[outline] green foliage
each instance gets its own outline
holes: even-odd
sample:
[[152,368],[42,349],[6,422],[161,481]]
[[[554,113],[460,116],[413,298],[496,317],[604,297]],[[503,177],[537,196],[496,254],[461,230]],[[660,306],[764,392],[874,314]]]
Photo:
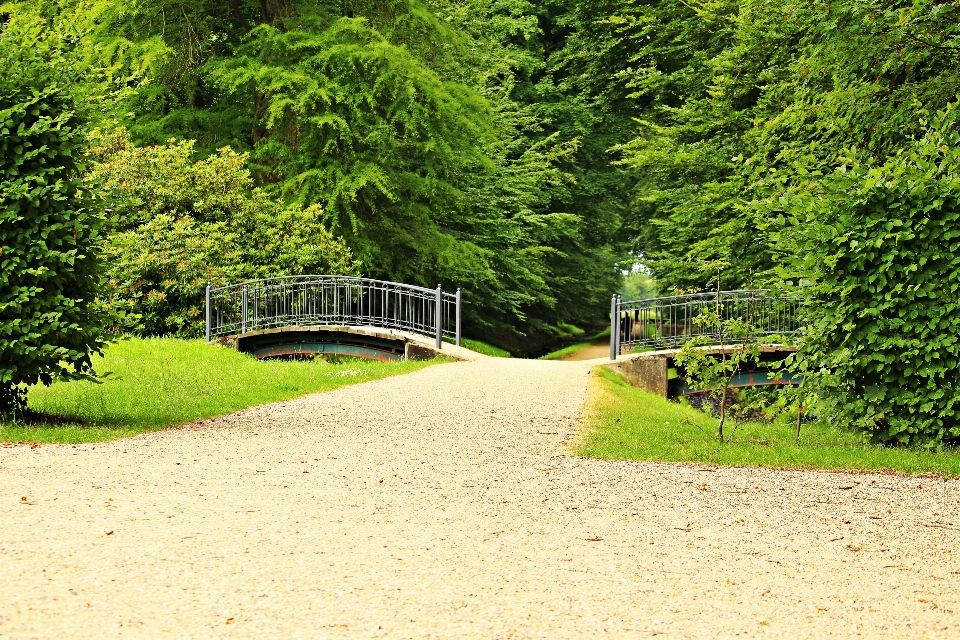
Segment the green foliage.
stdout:
[[238,0],[226,12],[220,3],[119,2],[104,0],[93,13],[99,41],[112,52],[110,62],[150,77],[129,104],[131,136],[139,144],[162,144],[170,137],[195,139],[200,157],[226,144],[251,153],[255,183],[288,202],[322,206],[324,223],[347,241],[369,276],[426,285],[464,288],[466,326],[476,335],[517,346],[552,338],[556,324],[593,321],[601,317],[618,282],[619,211],[604,203],[625,193],[617,181],[584,182],[583,161],[610,172],[603,153],[609,142],[591,138],[583,153],[578,152],[584,128],[602,127],[581,103],[558,93],[550,98],[554,111],[539,109],[529,73],[546,68],[546,56],[535,39],[537,21],[530,3],[457,3],[414,0],[264,3]]
[[[868,0],[795,2],[791,0],[666,0],[644,4],[613,0],[601,3],[573,3],[576,11],[596,18],[590,28],[581,20],[583,45],[571,63],[583,72],[579,81],[603,101],[633,109],[639,125],[633,135],[618,146],[621,166],[635,173],[638,182],[629,226],[637,230],[636,252],[663,289],[703,289],[708,283],[696,263],[720,259],[729,264],[722,287],[770,285],[799,288],[801,294],[817,296],[809,347],[799,365],[824,373],[806,392],[825,401],[819,413],[833,412],[841,423],[869,430],[878,441],[932,445],[956,438],[949,371],[955,328],[938,317],[936,308],[911,308],[892,282],[901,282],[905,292],[924,291],[930,276],[951,281],[947,271],[930,273],[932,257],[908,251],[902,240],[882,239],[882,248],[903,247],[903,257],[886,264],[879,258],[840,254],[831,239],[850,237],[864,253],[888,225],[921,231],[932,224],[904,211],[935,213],[950,205],[952,159],[935,160],[913,141],[932,134],[930,120],[918,112],[920,106],[934,113],[955,100],[960,71],[960,6],[931,0],[884,4]],[[945,173],[935,178],[910,155],[932,162]],[[947,217],[936,231],[948,235],[957,224]],[[958,127],[952,120],[940,134],[945,141]],[[875,186],[867,176],[872,169],[884,175]],[[889,178],[899,171],[911,177],[898,182]],[[938,238],[932,230],[927,238],[933,251]],[[831,279],[842,288],[820,290]],[[897,316],[901,312],[915,315],[916,323]],[[909,337],[922,330],[924,341]]]
[[[747,309],[747,317],[724,317],[724,301],[720,285],[720,273],[718,269],[715,303],[713,308],[704,308],[692,320],[693,324],[699,327],[701,334],[705,330],[714,336],[710,338],[704,336],[692,339],[684,343],[680,351],[673,359],[677,366],[683,369],[688,385],[694,388],[710,390],[718,399],[719,417],[717,428],[718,438],[723,441],[731,379],[748,360],[759,361],[759,343],[751,337],[756,328],[753,323],[753,309]],[[702,347],[708,344],[717,344],[721,350],[720,355],[712,355]]]
[[795,2],[791,0],[669,0],[640,4],[625,0],[611,0],[601,3],[574,3],[576,11],[594,16],[593,26],[570,38],[585,40],[574,61],[592,95],[632,110],[640,125],[617,146],[622,164],[638,177],[629,227],[637,230],[636,250],[664,290],[706,288],[705,276],[696,269],[694,259],[724,259],[729,265],[723,285],[725,289],[776,280],[772,265],[787,257],[766,232],[768,209],[760,201],[810,179],[813,172],[833,170],[845,149],[855,147],[880,165],[925,129],[914,113],[919,103],[932,110],[943,109],[956,95],[960,25],[957,5],[927,0],[884,6],[870,0]]
[[799,4],[782,0],[770,4],[755,0],[740,27],[745,43],[741,56],[764,57],[763,90],[758,101],[758,114],[747,138],[761,167],[777,169],[779,181],[806,180],[804,172],[836,168],[845,150],[854,147],[881,164],[904,149],[913,138],[924,134],[930,124],[916,117],[918,104],[934,113],[956,99],[956,84],[960,74],[960,8],[955,3],[921,0],[904,3],[879,3],[868,0],[851,0],[841,3],[820,0]]
[[960,160],[958,122],[953,105],[926,124],[930,131],[878,167],[851,157],[850,165],[820,177],[810,188],[791,190],[777,201],[785,210],[781,240],[796,243],[795,253],[804,257],[800,271],[784,274],[804,278],[814,299],[808,306],[808,327],[801,343],[799,366],[819,374],[819,392],[828,414],[841,424],[867,432],[874,441],[932,447],[960,440]]
[[627,253],[632,244],[631,232],[623,228],[634,176],[611,164],[610,148],[630,134],[634,125],[629,113],[615,104],[599,100],[576,81],[582,76],[570,60],[579,52],[576,37],[580,29],[592,27],[592,17],[577,12],[578,2],[550,0],[533,3],[522,0],[488,3],[473,0],[470,4],[479,9],[471,29],[495,37],[513,68],[504,87],[526,117],[521,133],[529,146],[550,139],[576,145],[576,152],[558,159],[560,168],[574,179],[540,187],[540,207],[547,211],[576,213],[579,217],[577,233],[560,242],[550,242],[559,251],[546,257],[552,274],[551,291],[557,301],[554,312],[559,321],[585,326],[605,319],[611,293],[617,290],[622,276],[618,265],[632,262]]
[[659,296],[657,283],[646,269],[642,268],[637,268],[624,277],[623,285],[620,292],[622,299],[626,301],[647,299]]
[[141,148],[133,146],[125,129],[94,132],[90,155],[96,162],[86,177],[91,188],[103,193],[111,209],[110,218],[114,231],[105,242],[103,254],[108,263],[105,302],[119,313],[120,324],[114,330],[131,330],[144,335],[202,335],[204,290],[208,281],[215,286],[280,275],[321,273],[357,275],[359,266],[341,239],[336,239],[322,226],[322,212],[317,205],[305,208],[281,204],[253,185],[244,155],[226,148],[205,160],[193,161],[193,142],[171,142],[164,146]]
[[[326,219],[333,230],[344,235],[363,263],[367,275],[428,286],[438,283],[466,288],[467,313],[478,317],[476,303],[484,303],[485,311],[502,313],[549,295],[541,268],[530,264],[522,252],[526,244],[522,227],[470,205],[489,201],[475,193],[493,168],[482,147],[494,133],[484,126],[488,107],[479,95],[453,83],[446,83],[403,47],[393,44],[361,18],[342,18],[328,25],[297,22],[258,26],[238,56],[224,62],[217,77],[227,91],[262,94],[264,136],[255,149],[260,170],[270,175],[285,196],[299,202],[325,202]],[[514,292],[515,301],[498,292],[500,286]],[[502,241],[501,252],[491,251],[490,241]]]
[[86,126],[96,99],[85,85],[88,77],[103,80],[86,64],[78,43],[80,35],[61,23],[50,24],[27,13],[13,13],[0,27],[0,58],[4,71],[0,79],[0,260],[0,412],[21,406],[26,395],[16,387],[21,384],[51,383],[54,377],[75,378],[92,375],[91,352],[98,352],[103,346],[101,320],[92,304],[100,280],[100,265],[95,252],[102,220],[83,193],[79,179]]
[[419,370],[444,360],[421,362],[388,362],[348,358],[335,365],[319,359],[312,361],[259,360],[228,348],[193,339],[121,339],[105,348],[102,357],[93,357],[97,369],[108,369],[114,373],[100,384],[81,382],[68,384],[54,383],[50,388],[33,388],[30,395],[30,413],[22,420],[0,422],[0,442],[34,442],[73,443],[106,441],[227,414],[252,406],[297,398],[312,393],[331,391],[345,386]]
[[632,178],[632,205],[625,226],[633,232],[636,258],[651,270],[664,293],[673,289],[698,290],[709,287],[710,276],[691,266],[694,260],[725,260],[730,266],[725,272],[724,288],[736,288],[748,282],[751,269],[767,268],[770,259],[764,245],[755,241],[756,231],[751,216],[743,211],[743,180],[734,158],[744,153],[743,132],[751,126],[749,117],[756,98],[750,74],[741,71],[732,61],[737,37],[737,6],[742,2],[726,1],[706,3],[671,0],[639,4],[629,0],[608,0],[604,2],[575,2],[573,11],[578,17],[579,32],[570,36],[568,66],[581,72],[570,81],[585,87],[605,107],[630,116],[636,122],[613,142],[617,162]]

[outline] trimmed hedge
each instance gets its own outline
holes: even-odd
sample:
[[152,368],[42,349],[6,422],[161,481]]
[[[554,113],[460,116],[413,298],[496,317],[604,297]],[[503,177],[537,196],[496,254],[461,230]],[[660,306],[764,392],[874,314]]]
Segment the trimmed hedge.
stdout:
[[952,109],[939,115],[927,135],[880,167],[868,168],[854,162],[822,179],[819,193],[794,194],[785,201],[794,217],[792,227],[802,234],[801,252],[804,270],[811,278],[810,325],[798,358],[802,367],[815,371],[823,415],[834,416],[843,425],[868,432],[874,441],[930,447],[960,440],[960,147],[956,114]]
[[0,26],[0,139],[0,412],[24,407],[26,393],[20,385],[51,382],[54,377],[85,377],[91,373],[90,352],[98,352],[103,344],[100,318],[93,306],[100,278],[100,266],[94,252],[102,220],[82,192],[78,177],[85,138],[85,99],[77,91],[87,72],[73,36],[36,18],[14,16]]

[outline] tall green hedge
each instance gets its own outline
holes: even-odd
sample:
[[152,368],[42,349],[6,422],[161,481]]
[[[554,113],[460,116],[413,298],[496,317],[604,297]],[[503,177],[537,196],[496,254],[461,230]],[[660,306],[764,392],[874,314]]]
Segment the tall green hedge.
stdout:
[[927,446],[960,441],[960,158],[958,120],[952,109],[939,115],[928,133],[881,166],[870,168],[850,158],[850,165],[825,176],[810,190],[781,198],[790,219],[785,221],[800,240],[797,255],[804,256],[802,267],[810,285],[809,326],[801,344],[801,362],[816,375],[820,399],[827,405],[822,413],[846,426],[866,431],[878,442]]
[[80,377],[91,372],[90,354],[102,348],[101,323],[92,305],[99,283],[99,265],[94,252],[102,220],[82,193],[78,175],[85,138],[84,99],[77,95],[78,83],[86,73],[74,39],[63,30],[28,16],[13,16],[0,26],[0,167],[0,410],[6,411],[24,404],[23,384],[50,383],[54,376]]

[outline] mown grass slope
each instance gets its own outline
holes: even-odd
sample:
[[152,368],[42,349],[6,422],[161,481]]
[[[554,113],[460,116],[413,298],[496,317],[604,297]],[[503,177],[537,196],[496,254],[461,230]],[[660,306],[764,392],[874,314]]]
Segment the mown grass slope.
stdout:
[[591,375],[588,402],[584,415],[583,431],[575,449],[578,455],[608,459],[698,463],[722,465],[837,470],[890,471],[908,473],[931,473],[960,476],[960,454],[956,450],[934,451],[888,447],[869,444],[860,434],[837,430],[823,424],[804,424],[799,441],[795,439],[794,423],[748,422],[735,425],[728,420],[725,430],[728,437],[721,443],[716,436],[716,419],[700,411],[630,386],[623,378],[604,367],[596,367]]
[[255,405],[291,399],[311,393],[328,391],[348,385],[418,370],[431,364],[427,362],[386,362],[358,359],[343,359],[341,364],[331,364],[324,361],[262,361],[228,348],[203,342],[172,339],[125,339],[108,346],[103,358],[96,358],[95,367],[101,375],[109,373],[100,385],[89,382],[57,382],[50,387],[36,386],[29,390],[29,409],[34,413],[25,420],[4,422],[0,427],[0,442],[73,443],[103,441],[226,414]]

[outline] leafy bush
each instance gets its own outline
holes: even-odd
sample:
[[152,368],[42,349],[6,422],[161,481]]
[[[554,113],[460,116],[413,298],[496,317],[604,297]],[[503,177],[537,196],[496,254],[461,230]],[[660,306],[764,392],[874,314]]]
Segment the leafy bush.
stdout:
[[825,415],[834,415],[844,425],[868,432],[874,441],[929,446],[960,440],[960,182],[960,136],[954,109],[939,114],[928,134],[879,167],[869,168],[851,159],[850,164],[823,178],[816,190],[792,193],[780,201],[787,206],[789,228],[798,234],[798,250],[813,299],[808,308],[810,324],[798,357],[800,366],[817,372],[819,397],[827,404]]
[[202,335],[204,291],[207,281],[216,286],[258,278],[308,273],[357,274],[359,266],[342,240],[334,238],[321,224],[322,210],[318,207],[284,206],[253,186],[244,155],[225,148],[216,155],[194,162],[192,141],[169,142],[166,146],[133,147],[124,128],[107,132],[96,130],[91,154],[98,162],[87,177],[89,184],[107,195],[114,231],[105,243],[104,256],[108,263],[105,301],[126,320],[113,329],[128,330],[147,335]]
[[99,263],[94,252],[102,220],[80,190],[78,161],[82,156],[90,95],[84,96],[79,87],[88,73],[74,33],[29,16],[14,15],[0,26],[0,63],[5,71],[0,78],[0,310],[0,412],[24,407],[26,394],[18,385],[41,383],[50,384],[54,377],[85,377],[92,371],[90,352],[99,352],[103,344],[101,323],[93,304],[99,281]]

